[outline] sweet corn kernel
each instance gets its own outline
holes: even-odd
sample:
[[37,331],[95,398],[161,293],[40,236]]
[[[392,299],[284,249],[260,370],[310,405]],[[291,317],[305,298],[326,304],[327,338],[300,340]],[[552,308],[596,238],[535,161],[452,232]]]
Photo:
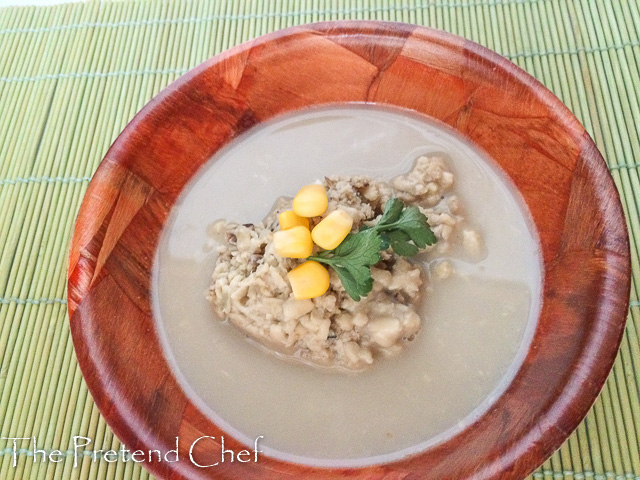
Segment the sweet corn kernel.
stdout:
[[322,295],[329,289],[330,279],[327,269],[317,262],[309,260],[305,262],[292,270],[287,274],[293,291],[295,299],[307,299],[317,297]]
[[301,188],[293,200],[292,209],[298,215],[304,217],[312,217],[320,215],[326,211],[328,204],[327,194],[324,186],[319,184],[312,184]]
[[309,222],[308,218],[299,216],[294,212],[290,210],[286,211],[283,211],[278,217],[279,222],[281,230],[286,230],[292,228],[296,226],[301,226],[309,228]]
[[313,241],[322,248],[327,250],[331,250],[337,247],[344,239],[350,231],[353,224],[353,220],[349,214],[342,210],[336,210],[332,212],[314,227],[311,233]]
[[275,253],[283,257],[296,258],[305,258],[312,254],[313,244],[309,229],[303,226],[297,226],[286,230],[276,231],[273,238]]

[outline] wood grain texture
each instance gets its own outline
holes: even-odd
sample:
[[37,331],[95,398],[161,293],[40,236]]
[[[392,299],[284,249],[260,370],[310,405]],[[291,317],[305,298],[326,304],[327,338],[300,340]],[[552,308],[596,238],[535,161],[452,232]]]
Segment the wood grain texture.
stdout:
[[[230,478],[479,479],[519,479],[531,472],[566,439],[592,405],[612,366],[624,328],[630,289],[630,259],[628,237],[618,194],[602,158],[579,122],[556,97],[518,67],[483,47],[450,34],[410,25],[370,22],[335,22],[296,27],[262,37],[214,57],[170,85],[141,111],[113,144],[95,175],[80,210],[70,252],[68,301],[71,329],[79,362],[95,401],[116,434],[130,449],[174,449],[176,436],[180,437],[181,458],[188,458],[188,445],[204,434],[218,437],[224,433],[188,400],[166,363],[156,333],[150,305],[151,269],[161,230],[178,195],[191,177],[218,149],[256,124],[280,114],[310,106],[346,102],[372,102],[410,108],[449,124],[492,156],[516,184],[528,206],[539,233],[544,264],[544,296],[539,323],[528,356],[509,388],[489,411],[459,435],[420,454],[393,463],[359,469],[318,469],[262,457],[258,463],[226,463],[210,469],[198,469],[188,461],[146,463],[157,476],[170,479]],[[209,444],[200,454],[219,458],[221,453]],[[225,434],[226,448],[240,449],[240,445]]]

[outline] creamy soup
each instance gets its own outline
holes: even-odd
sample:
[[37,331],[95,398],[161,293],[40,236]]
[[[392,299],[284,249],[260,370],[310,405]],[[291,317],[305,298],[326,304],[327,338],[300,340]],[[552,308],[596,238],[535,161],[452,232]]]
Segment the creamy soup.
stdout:
[[[538,241],[521,198],[501,171],[491,161],[447,127],[402,110],[360,105],[316,108],[277,118],[239,138],[209,161],[184,190],[165,227],[154,264],[153,295],[154,315],[165,354],[179,382],[195,404],[230,434],[250,445],[260,435],[263,453],[282,459],[319,466],[361,466],[393,460],[422,450],[456,434],[480,416],[509,385],[528,350],[540,308],[541,261]],[[319,368],[277,357],[240,333],[234,326],[215,317],[206,296],[216,256],[216,244],[210,228],[220,218],[255,224],[267,215],[275,199],[327,175],[364,175],[386,179],[409,170],[418,155],[443,154],[455,176],[455,190],[464,206],[463,216],[481,233],[487,252],[481,259],[467,257],[461,247],[443,255],[434,251],[420,258],[429,278],[421,307],[422,329],[412,343],[396,357],[382,359],[364,372],[349,372]],[[453,266],[453,274],[445,279],[433,273],[445,259]]]

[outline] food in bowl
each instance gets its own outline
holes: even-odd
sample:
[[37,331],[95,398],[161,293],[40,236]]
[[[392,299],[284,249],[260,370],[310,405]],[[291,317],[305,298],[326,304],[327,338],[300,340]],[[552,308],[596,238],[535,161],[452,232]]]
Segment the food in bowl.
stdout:
[[[453,190],[454,176],[447,166],[443,155],[423,155],[416,159],[412,169],[387,181],[366,176],[326,176],[322,183],[303,187],[295,198],[280,197],[269,214],[262,222],[241,224],[223,220],[216,222],[214,229],[221,243],[208,295],[218,319],[229,319],[233,324],[268,348],[287,356],[321,365],[357,370],[371,366],[376,359],[400,353],[418,334],[422,323],[419,312],[426,275],[420,262],[411,262],[409,258],[433,249],[442,255],[450,250],[452,241],[462,243],[468,254],[478,257],[482,250],[480,236],[475,230],[465,227],[459,201]],[[336,268],[336,247],[352,242],[355,246],[338,260],[348,268]],[[378,236],[370,240],[376,228],[391,225],[392,221],[406,228],[384,231],[385,242]],[[434,273],[443,276],[450,275],[452,267],[444,261]],[[305,287],[319,290],[311,296],[297,292]],[[278,238],[288,236],[293,239],[279,247]],[[320,247],[312,254],[312,238]],[[362,262],[367,255],[372,255],[371,265]],[[328,272],[319,262],[333,266]],[[455,229],[462,229],[464,234],[454,236]]]
[[[337,105],[300,111],[268,121],[232,142],[206,164],[184,190],[167,220],[154,265],[154,316],[163,347],[177,380],[196,406],[227,433],[251,446],[258,435],[265,455],[307,465],[354,467],[388,462],[423,450],[460,432],[485,412],[506,389],[528,350],[540,309],[541,271],[539,243],[523,202],[509,180],[484,153],[446,126],[398,108],[363,105]],[[423,270],[418,309],[422,329],[401,352],[357,370],[314,367],[273,352],[214,312],[206,299],[220,248],[226,241],[217,222],[224,217],[240,224],[259,224],[273,210],[274,200],[284,194],[293,196],[305,185],[328,174],[348,178],[361,176],[388,183],[412,170],[417,157],[442,157],[455,182],[445,194],[458,196],[458,213],[465,218],[450,234],[448,251],[439,252],[446,241],[438,241],[430,251],[408,259]]]

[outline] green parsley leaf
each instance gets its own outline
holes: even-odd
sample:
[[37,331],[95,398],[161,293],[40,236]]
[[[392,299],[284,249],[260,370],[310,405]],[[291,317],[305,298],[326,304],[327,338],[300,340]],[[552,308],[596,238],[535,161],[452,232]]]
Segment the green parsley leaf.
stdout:
[[[396,245],[398,241],[405,243],[409,240],[420,249],[424,248],[429,245],[435,244],[437,240],[428,223],[426,216],[421,212],[417,206],[410,206],[403,209],[404,205],[402,201],[396,198],[392,198],[385,204],[385,211],[380,220],[373,228],[379,232],[389,234],[393,232],[403,232],[409,239],[402,240],[397,236],[395,237]],[[397,250],[390,244],[394,251]]]
[[379,234],[373,229],[366,229],[347,236],[336,249],[329,251],[323,251],[309,257],[308,260],[313,260],[329,265],[335,270],[341,281],[346,292],[357,302],[372,290],[373,284],[370,267],[380,261],[380,251],[382,244],[382,240]]
[[411,257],[419,253],[419,248],[410,242],[411,238],[406,232],[397,230],[399,231],[384,232],[381,236],[389,245],[396,254],[406,257]]
[[334,269],[341,281],[345,290],[353,300],[358,301],[370,293],[373,287],[373,279],[371,273],[371,267],[380,261],[380,251],[390,248],[398,255],[408,257],[416,255],[422,248],[434,244],[437,240],[428,223],[425,215],[421,213],[418,207],[414,206],[405,207],[404,203],[398,198],[391,198],[386,204],[383,214],[377,224],[373,226],[364,226],[356,233],[348,235],[334,250],[321,251],[307,258],[327,265]]
[[399,199],[394,197],[395,198],[391,198],[386,202],[383,214],[380,219],[376,225],[376,228],[380,229],[380,228],[398,221],[402,213],[404,206],[403,202]]

